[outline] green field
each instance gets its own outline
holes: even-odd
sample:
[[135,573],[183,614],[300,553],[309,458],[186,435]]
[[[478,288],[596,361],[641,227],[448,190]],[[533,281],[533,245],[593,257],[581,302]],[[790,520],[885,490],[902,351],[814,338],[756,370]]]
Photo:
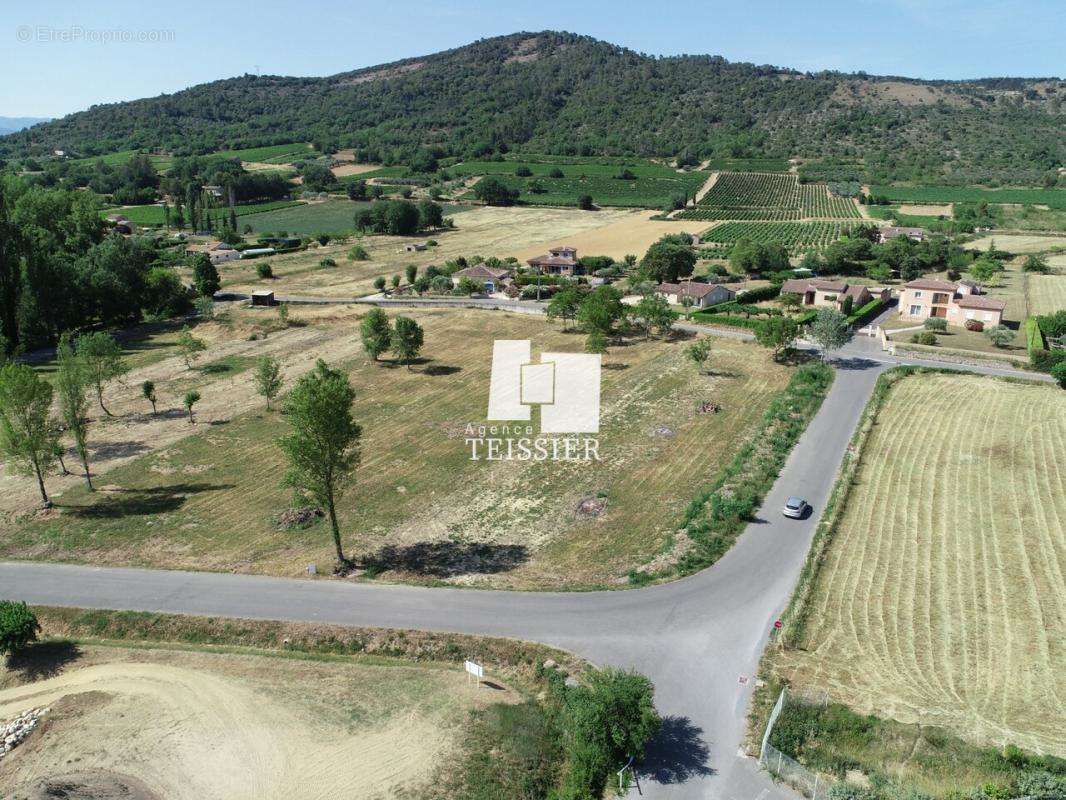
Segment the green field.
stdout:
[[302,157],[315,155],[307,143],[291,143],[285,144],[243,149],[219,151],[207,157],[230,159],[237,158],[243,161],[261,163],[285,164]]
[[[156,204],[103,209],[101,213],[105,216],[109,214],[120,214],[125,216],[136,225],[147,226],[158,226],[164,224],[163,206]],[[302,205],[299,201],[280,200],[260,203],[242,204],[235,206],[236,216],[241,217],[259,214],[292,207]],[[222,215],[228,217],[228,208],[221,207],[210,211],[215,216]]]
[[787,172],[789,168],[788,160],[781,158],[712,158],[708,163],[706,169],[714,171],[753,172]]
[[801,184],[795,175],[787,173],[745,172],[723,172],[696,207],[687,209],[676,216],[681,219],[706,220],[759,220],[778,221],[811,218],[855,219],[861,216],[852,199],[832,195],[824,183]]
[[[109,166],[120,166],[131,160],[139,151],[131,149],[98,156],[92,156],[74,159],[68,159],[66,163],[73,165],[94,165],[100,161]],[[164,172],[169,169],[173,161],[172,157],[167,155],[149,154],[149,159],[158,172]]]
[[[348,235],[354,232],[354,215],[357,209],[369,205],[369,202],[358,202],[345,199],[332,199],[322,203],[296,204],[259,214],[245,221],[257,233],[274,233],[284,231],[289,234],[308,235],[322,232],[334,235]],[[466,205],[447,204],[443,206],[445,216],[451,216],[469,209]]]
[[1053,209],[1066,209],[1066,189],[990,189],[937,186],[870,186],[871,195],[887,197],[891,201],[920,204],[933,203],[971,203],[984,202],[998,204],[1046,205]]
[[816,222],[756,222],[729,222],[705,232],[701,237],[702,242],[714,244],[731,244],[743,239],[765,244],[779,244],[791,250],[799,250],[824,247],[848,233],[851,227],[848,223],[822,221]]
[[[575,206],[582,195],[591,195],[595,204],[601,206],[648,208],[661,208],[677,196],[692,197],[707,179],[706,173],[696,171],[684,173],[661,165],[638,161],[620,164],[584,163],[548,163],[536,161],[471,161],[457,164],[448,171],[455,176],[492,175],[520,193],[520,202],[533,205]],[[531,177],[518,176],[514,172],[522,166],[532,173]],[[627,169],[635,178],[625,180],[618,176]],[[544,189],[540,192],[531,192],[530,188],[534,181]],[[563,175],[562,179],[549,177],[552,171],[558,169]]]

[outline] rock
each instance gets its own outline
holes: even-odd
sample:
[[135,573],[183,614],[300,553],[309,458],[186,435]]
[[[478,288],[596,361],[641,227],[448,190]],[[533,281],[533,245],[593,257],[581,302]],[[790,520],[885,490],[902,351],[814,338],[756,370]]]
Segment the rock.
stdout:
[[542,665],[544,669],[554,669],[557,667],[557,663],[554,659],[550,659],[545,660]]

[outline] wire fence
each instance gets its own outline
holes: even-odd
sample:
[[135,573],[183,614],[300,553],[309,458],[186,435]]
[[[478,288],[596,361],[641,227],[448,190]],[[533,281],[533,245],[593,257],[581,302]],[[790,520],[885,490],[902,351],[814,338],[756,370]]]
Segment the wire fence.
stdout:
[[[774,725],[788,700],[783,689],[770,715],[761,745],[759,763],[773,775],[813,800],[825,800],[836,780],[809,770],[797,761],[771,745],[770,740]],[[828,702],[828,696],[826,692],[808,690],[799,694],[794,702],[808,705],[819,705],[826,708]]]

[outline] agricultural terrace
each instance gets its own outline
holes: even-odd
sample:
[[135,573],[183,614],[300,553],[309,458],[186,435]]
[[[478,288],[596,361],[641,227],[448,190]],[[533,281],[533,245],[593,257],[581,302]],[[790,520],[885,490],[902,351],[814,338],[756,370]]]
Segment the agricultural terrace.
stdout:
[[808,218],[858,219],[861,215],[853,199],[832,195],[825,184],[801,184],[796,175],[788,173],[754,173],[726,172],[721,174],[695,207],[684,210],[676,216],[687,219],[718,220],[755,219],[766,220],[795,220]]
[[839,525],[825,555],[808,608],[807,626],[798,647],[773,656],[777,671],[798,686],[819,688],[858,711],[952,730],[974,743],[1001,745],[1009,742],[1035,752],[1066,756],[1066,731],[1062,724],[1066,652],[1066,494],[1061,490],[1066,468],[1066,393],[1053,387],[1007,382],[987,377],[930,374],[900,379],[891,389],[871,431]]
[[974,203],[983,202],[997,204],[1045,205],[1052,209],[1066,209],[1066,189],[990,189],[944,186],[893,186],[878,185],[870,187],[870,195],[880,196],[896,202],[924,204],[957,203]]
[[[106,208],[101,211],[101,215],[118,214],[125,216],[133,223],[140,226],[162,226],[165,222],[163,204],[149,204],[145,205]],[[236,204],[233,209],[238,217],[243,217],[305,205],[298,201],[278,200],[258,203]],[[228,218],[229,210],[228,205],[209,210],[216,216],[223,215]],[[242,220],[245,224],[251,220]]]
[[[447,212],[455,217],[456,229],[437,231],[416,241],[431,239],[438,244],[418,252],[406,252],[404,248],[413,238],[376,235],[331,242],[320,248],[315,242],[307,250],[251,260],[230,261],[218,266],[225,290],[244,291],[267,287],[282,295],[302,295],[349,298],[374,293],[374,278],[404,274],[406,265],[415,265],[419,270],[462,256],[531,257],[545,252],[549,242],[560,240],[578,247],[581,255],[611,253],[605,248],[644,244],[644,250],[634,246],[624,251],[642,254],[648,245],[660,236],[657,225],[637,218],[643,213],[609,208],[593,214],[570,209],[474,206],[458,215],[456,208]],[[275,217],[269,225],[263,225],[263,231],[294,231],[285,225],[294,221]],[[368,260],[352,261],[347,256],[356,243],[368,252]],[[257,266],[269,262],[276,280],[258,279]],[[323,230],[324,217],[316,217],[303,223],[317,231]],[[317,204],[328,207],[355,207],[349,200]],[[335,260],[336,267],[320,266],[326,258]],[[684,227],[677,223],[659,223],[669,228]],[[338,219],[352,219],[342,211]],[[261,222],[256,216],[249,221]],[[585,239],[586,234],[597,238]]]
[[[492,176],[520,192],[519,202],[532,205],[576,206],[581,195],[591,195],[597,206],[648,208],[661,208],[677,197],[691,198],[707,180],[709,174],[698,171],[685,172],[654,163],[635,161],[621,164],[587,163],[548,163],[537,161],[467,161],[447,169],[454,176]],[[529,172],[528,177],[515,172]],[[473,197],[472,190],[463,197]],[[560,172],[563,177],[552,177]]]
[[[462,745],[474,715],[515,706],[524,698],[494,675],[499,691],[472,691],[459,665],[420,664],[395,658],[329,655],[298,650],[304,639],[331,635],[334,648],[353,632],[307,626],[170,618],[159,615],[44,610],[42,618],[47,633],[66,637],[64,622],[72,618],[92,639],[70,643],[64,638],[29,649],[26,657],[0,663],[0,719],[9,720],[27,710],[48,705],[43,734],[27,740],[0,773],[0,793],[7,797],[116,797],[191,800],[236,797],[284,797],[296,800],[347,795],[369,797],[421,796],[444,767],[464,758]],[[212,648],[145,641],[166,634],[191,642],[216,641],[223,647]],[[95,641],[101,634],[124,635],[137,642]],[[255,642],[257,648],[232,646],[242,636]],[[432,638],[407,632],[432,650]],[[281,636],[291,637],[295,647],[282,646]],[[39,658],[54,658],[44,669]]]
[[852,227],[846,223],[822,221],[818,222],[757,222],[728,222],[714,227],[702,234],[701,241],[705,243],[724,245],[730,245],[743,239],[765,244],[779,244],[793,251],[799,251],[815,248],[823,248],[848,233]]
[[[280,360],[287,388],[320,357],[348,371],[356,391],[355,418],[363,426],[362,463],[338,510],[347,550],[387,579],[519,588],[574,588],[625,584],[629,570],[664,556],[691,500],[712,483],[793,373],[755,344],[724,339],[713,342],[710,375],[699,374],[684,354],[685,340],[636,339],[610,349],[603,374],[600,462],[472,462],[464,437],[467,424],[485,424],[493,340],[531,338],[534,351],[581,351],[586,337],[527,315],[435,309],[403,311],[425,327],[424,359],[412,369],[366,359],[358,340],[359,317],[367,310],[334,307],[292,308],[287,328],[278,329],[275,311],[234,308],[228,321],[198,325],[196,332],[211,343],[203,362],[271,354]],[[283,487],[284,458],[276,442],[289,428],[282,414],[265,410],[248,369],[218,377],[187,369],[177,356],[134,371],[104,395],[116,417],[104,419],[94,408],[90,458],[100,491],[88,493],[76,477],[49,477],[57,507],[46,514],[8,520],[0,557],[299,575],[313,562],[326,569],[334,559],[326,522],[313,518],[308,529],[279,528],[278,515],[291,507],[292,491]],[[34,486],[28,478],[6,476],[1,494],[11,510],[32,506]],[[195,426],[185,421],[179,399],[191,384],[202,393]],[[161,413],[154,417],[136,389],[145,378],[155,380]],[[701,413],[698,406],[711,400],[722,408],[719,413]]]

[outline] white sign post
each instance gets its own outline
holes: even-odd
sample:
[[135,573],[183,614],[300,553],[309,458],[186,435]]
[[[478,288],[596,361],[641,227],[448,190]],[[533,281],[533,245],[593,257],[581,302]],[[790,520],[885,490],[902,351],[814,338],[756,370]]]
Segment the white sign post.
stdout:
[[477,684],[479,687],[480,681],[484,675],[484,670],[482,666],[472,661],[466,660],[464,663],[465,671],[476,678]]

